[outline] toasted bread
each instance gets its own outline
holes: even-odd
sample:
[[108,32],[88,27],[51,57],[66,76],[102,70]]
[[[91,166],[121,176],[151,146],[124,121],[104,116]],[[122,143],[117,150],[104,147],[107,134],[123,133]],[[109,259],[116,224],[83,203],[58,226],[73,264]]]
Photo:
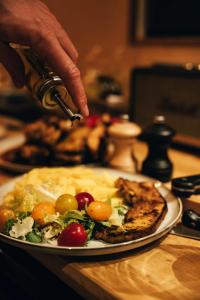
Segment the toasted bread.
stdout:
[[106,227],[102,226],[95,234],[95,238],[103,240],[110,243],[116,243],[128,241],[143,237],[147,235],[151,234],[156,231],[156,230],[163,219],[167,211],[167,207],[165,199],[161,195],[155,187],[152,182],[141,182],[141,183],[120,178],[115,183],[119,190],[119,192],[123,197],[125,202],[130,205],[130,209],[128,211],[125,216],[124,223],[122,226],[116,226]]

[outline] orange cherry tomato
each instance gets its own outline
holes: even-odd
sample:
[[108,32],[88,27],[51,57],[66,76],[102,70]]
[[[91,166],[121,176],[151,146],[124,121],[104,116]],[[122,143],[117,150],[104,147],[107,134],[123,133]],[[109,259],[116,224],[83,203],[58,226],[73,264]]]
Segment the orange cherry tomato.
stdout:
[[90,203],[87,209],[87,212],[91,219],[93,219],[97,221],[104,221],[108,220],[112,213],[112,209],[111,205],[108,204],[104,202],[98,201],[94,201]]
[[39,203],[35,206],[32,212],[32,218],[40,224],[42,224],[41,225],[45,223],[44,219],[47,215],[51,215],[55,214],[55,209],[54,204],[48,201],[47,201]]
[[3,230],[5,225],[9,219],[15,219],[15,215],[14,211],[8,208],[1,208],[0,211],[0,231],[2,231]]

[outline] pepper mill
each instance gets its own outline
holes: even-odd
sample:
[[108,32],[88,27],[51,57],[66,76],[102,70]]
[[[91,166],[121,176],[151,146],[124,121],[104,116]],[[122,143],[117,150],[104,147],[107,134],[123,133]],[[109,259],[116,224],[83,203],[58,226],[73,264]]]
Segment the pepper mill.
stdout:
[[140,128],[137,124],[130,122],[126,121],[122,121],[122,122],[111,125],[108,130],[109,148],[113,155],[109,155],[108,161],[108,165],[114,168],[120,169],[120,170],[129,172],[134,173],[137,171],[137,161],[134,155],[133,150],[133,144],[135,140],[136,137],[141,133],[141,129]]
[[172,139],[175,134],[175,130],[173,129],[165,123],[165,116],[156,116],[152,125],[151,125],[145,129],[142,135],[143,139],[147,142],[148,146],[148,152],[147,156],[142,165],[142,174],[144,174],[157,179],[163,182],[166,182],[170,180],[172,175],[173,170],[173,166],[168,156],[168,147],[170,146]]

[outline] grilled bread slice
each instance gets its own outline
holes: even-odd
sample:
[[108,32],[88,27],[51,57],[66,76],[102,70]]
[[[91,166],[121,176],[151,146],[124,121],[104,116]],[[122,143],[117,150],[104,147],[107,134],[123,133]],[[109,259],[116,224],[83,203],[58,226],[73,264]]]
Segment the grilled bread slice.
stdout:
[[125,215],[124,224],[121,226],[101,227],[95,234],[95,238],[100,239],[106,242],[111,243],[118,243],[133,240],[154,233],[164,218],[167,211],[167,205],[165,199],[161,195],[152,182],[137,182],[119,178],[115,184],[118,189],[119,193],[123,196],[125,203],[131,207]]

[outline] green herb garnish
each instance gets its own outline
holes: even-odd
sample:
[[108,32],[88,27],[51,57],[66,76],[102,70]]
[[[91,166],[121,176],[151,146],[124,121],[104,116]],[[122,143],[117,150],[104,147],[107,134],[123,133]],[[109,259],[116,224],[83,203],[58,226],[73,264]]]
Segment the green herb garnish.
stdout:
[[9,235],[9,231],[13,228],[12,227],[16,222],[17,221],[13,219],[9,219],[4,226],[3,233],[7,235]]

